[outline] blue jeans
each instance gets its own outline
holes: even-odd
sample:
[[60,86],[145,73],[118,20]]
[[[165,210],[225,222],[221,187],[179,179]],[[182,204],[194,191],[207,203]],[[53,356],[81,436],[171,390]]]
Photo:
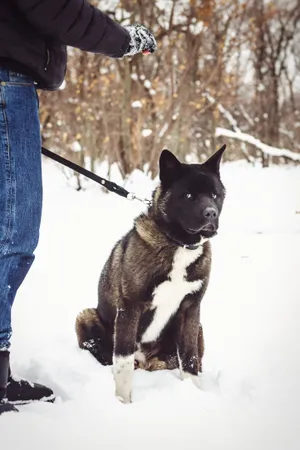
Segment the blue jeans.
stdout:
[[38,99],[34,83],[29,77],[0,68],[0,350],[9,349],[12,331],[11,320],[11,310],[17,291],[24,279],[34,259],[34,252],[38,242],[41,217],[42,201],[41,150],[40,127],[38,112]]

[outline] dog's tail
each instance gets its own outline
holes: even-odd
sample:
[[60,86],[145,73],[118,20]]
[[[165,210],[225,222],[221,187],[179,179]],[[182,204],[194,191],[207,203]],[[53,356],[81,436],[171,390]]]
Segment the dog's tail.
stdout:
[[103,365],[112,365],[112,357],[113,347],[112,338],[106,330],[95,308],[89,308],[84,310],[77,316],[75,326],[79,348],[87,350]]

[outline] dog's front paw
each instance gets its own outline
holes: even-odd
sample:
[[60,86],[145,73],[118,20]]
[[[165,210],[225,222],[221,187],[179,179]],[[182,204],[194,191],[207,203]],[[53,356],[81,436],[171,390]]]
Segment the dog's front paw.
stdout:
[[193,383],[196,387],[200,389],[202,388],[201,384],[201,380],[199,376],[194,374],[192,374],[188,372],[181,370],[180,373],[180,377],[182,381],[189,379],[191,379]]
[[121,403],[128,404],[132,403],[132,393],[130,391],[126,392],[120,392],[116,390],[115,395],[116,397]]
[[130,355],[124,357],[120,356],[114,357],[113,366],[113,372],[115,384],[115,395],[121,402],[126,404],[131,403],[132,384],[134,369],[134,355]]

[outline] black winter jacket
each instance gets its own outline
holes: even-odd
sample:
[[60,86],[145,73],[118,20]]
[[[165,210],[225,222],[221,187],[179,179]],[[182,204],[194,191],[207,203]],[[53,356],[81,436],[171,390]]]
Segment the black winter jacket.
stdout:
[[70,46],[94,53],[100,53],[113,58],[121,58],[129,47],[130,37],[126,30],[103,13],[89,4],[87,0],[0,0],[0,67],[11,69],[32,76],[36,82],[38,88],[49,90],[55,90],[59,88],[63,81],[65,75],[67,58],[66,46]]

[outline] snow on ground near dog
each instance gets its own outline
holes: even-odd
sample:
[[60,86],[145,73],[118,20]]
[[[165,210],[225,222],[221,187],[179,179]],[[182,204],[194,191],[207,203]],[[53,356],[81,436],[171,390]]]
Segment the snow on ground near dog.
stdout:
[[[300,341],[299,337],[300,297],[299,269],[300,263],[300,168],[254,168],[241,163],[224,164],[221,175],[227,188],[227,195],[219,234],[213,241],[213,266],[210,284],[202,305],[202,315],[206,344],[201,391],[189,381],[180,382],[177,372],[134,372],[133,405],[123,405],[115,399],[111,368],[100,366],[88,353],[78,349],[74,329],[75,315],[83,308],[96,305],[98,276],[114,242],[131,227],[133,219],[144,207],[137,202],[128,202],[115,195],[102,193],[97,186],[90,184],[85,192],[77,192],[67,184],[66,179],[52,163],[47,161],[44,165],[44,209],[40,243],[34,265],[18,296],[13,312],[14,333],[12,353],[14,370],[18,375],[46,383],[53,388],[59,397],[55,405],[39,404],[20,407],[21,414],[2,416],[0,420],[1,448],[29,450],[107,449],[128,446],[132,450],[144,448],[168,448],[240,450],[295,450],[300,448],[299,419]],[[137,171],[127,185],[136,192],[145,195],[151,191],[153,184]]]

